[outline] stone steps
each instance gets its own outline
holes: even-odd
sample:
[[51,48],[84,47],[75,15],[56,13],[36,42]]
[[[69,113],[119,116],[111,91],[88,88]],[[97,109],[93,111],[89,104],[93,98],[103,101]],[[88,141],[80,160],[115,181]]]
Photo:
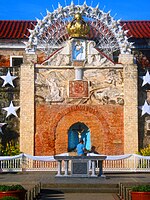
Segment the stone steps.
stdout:
[[79,192],[75,193],[65,193],[58,191],[46,189],[42,189],[40,194],[37,199],[38,200],[49,200],[47,199],[52,200],[58,199],[73,200],[120,200],[120,199],[117,194],[113,193],[91,193],[93,192],[89,193],[90,192],[83,193]]
[[65,193],[116,193],[117,195],[118,191],[118,188],[47,188],[50,189],[53,191],[57,191],[60,192],[58,191]]
[[131,191],[131,187],[139,185],[149,185],[150,183],[150,182],[138,182],[136,183],[130,182],[126,183],[120,183],[119,186],[119,195],[120,199],[127,200],[131,200],[131,196],[130,191]]
[[60,184],[55,183],[57,184],[53,183],[55,184],[42,184],[41,187],[43,189],[48,189],[56,191],[60,191],[64,193],[118,193],[119,191],[119,185],[117,184],[69,184],[71,183],[67,184],[68,183],[64,184],[64,183],[62,184],[58,183]]

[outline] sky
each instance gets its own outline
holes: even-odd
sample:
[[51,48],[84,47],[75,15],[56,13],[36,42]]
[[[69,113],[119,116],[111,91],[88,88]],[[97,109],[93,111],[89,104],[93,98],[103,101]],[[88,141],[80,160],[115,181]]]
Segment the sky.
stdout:
[[[36,18],[41,19],[45,16],[46,16],[46,9],[52,12],[56,9],[58,8],[58,3],[59,3],[63,6],[70,5],[70,4],[72,0],[18,0],[0,0],[0,20],[36,20]],[[99,4],[99,9],[104,11],[105,12],[111,11],[111,16],[115,18],[113,19],[119,20],[117,19],[126,20],[150,20],[150,0],[86,0],[87,5],[89,6],[96,7],[97,4]],[[85,0],[73,0],[74,4],[78,5],[83,5],[83,4]]]

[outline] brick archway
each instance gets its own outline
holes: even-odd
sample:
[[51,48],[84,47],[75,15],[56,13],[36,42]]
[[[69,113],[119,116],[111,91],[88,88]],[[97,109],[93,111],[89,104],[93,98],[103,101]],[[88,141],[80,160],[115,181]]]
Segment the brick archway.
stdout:
[[109,133],[109,127],[107,123],[107,120],[104,118],[102,110],[101,110],[100,114],[97,109],[92,108],[89,106],[72,106],[68,108],[67,108],[60,113],[57,117],[58,121],[56,123],[54,128],[55,130],[55,154],[57,154],[68,151],[68,131],[70,127],[74,124],[78,122],[84,123],[90,130],[91,136],[91,145],[93,145],[97,147],[97,151],[102,152],[106,151],[105,150],[105,141]]
[[123,127],[123,107],[119,106],[106,105],[94,105],[96,106],[84,105],[71,106],[65,105],[66,106],[57,105],[53,106],[45,105],[38,105],[36,108],[36,122],[35,145],[35,155],[52,155],[67,152],[68,150],[68,131],[70,127],[74,124],[78,122],[84,123],[90,130],[91,140],[91,145],[96,146],[98,152],[104,154],[117,154],[118,150],[123,155],[123,147],[124,141],[123,136],[124,132]]

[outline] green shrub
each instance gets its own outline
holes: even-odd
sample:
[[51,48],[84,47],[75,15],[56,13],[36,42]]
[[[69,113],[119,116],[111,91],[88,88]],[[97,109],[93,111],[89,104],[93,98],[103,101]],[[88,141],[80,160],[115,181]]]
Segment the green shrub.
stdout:
[[2,200],[20,200],[16,197],[7,196],[2,198],[0,199]]
[[143,156],[150,156],[150,143],[148,146],[142,149],[139,149],[141,150],[137,153]]
[[2,146],[0,147],[1,149],[1,154],[4,156],[10,156],[19,155],[20,153],[19,144],[14,142],[13,140],[9,142],[6,144],[6,147]]
[[[148,146],[142,149],[141,148],[139,152],[136,153],[139,155],[146,156],[150,156],[150,143]],[[145,168],[149,165],[148,164],[150,161],[144,160],[145,161],[140,161],[138,167],[139,168]]]
[[150,185],[139,185],[137,186],[133,186],[131,189],[132,191],[137,192],[150,192]]
[[1,193],[3,191],[12,191],[21,190],[25,190],[25,188],[21,185],[17,184],[19,185],[0,185],[0,189]]

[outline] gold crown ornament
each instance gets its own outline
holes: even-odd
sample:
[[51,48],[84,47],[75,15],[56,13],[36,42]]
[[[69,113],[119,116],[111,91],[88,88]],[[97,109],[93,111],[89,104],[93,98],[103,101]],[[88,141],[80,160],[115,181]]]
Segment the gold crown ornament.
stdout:
[[80,13],[76,13],[73,20],[67,25],[67,29],[68,33],[70,36],[71,37],[76,37],[74,38],[81,37],[87,37],[85,36],[89,33],[90,29],[89,25],[84,21]]

